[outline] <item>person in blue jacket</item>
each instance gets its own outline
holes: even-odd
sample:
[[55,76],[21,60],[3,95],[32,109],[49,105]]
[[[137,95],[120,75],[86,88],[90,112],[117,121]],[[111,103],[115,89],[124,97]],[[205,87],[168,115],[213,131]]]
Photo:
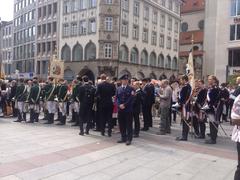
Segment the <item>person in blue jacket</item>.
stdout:
[[120,131],[121,135],[121,139],[117,142],[120,143],[126,143],[126,145],[130,145],[132,141],[133,131],[133,100],[135,93],[134,89],[130,86],[129,85],[128,75],[124,75],[120,78],[121,82],[121,86],[117,89],[116,95],[118,107],[118,118]]

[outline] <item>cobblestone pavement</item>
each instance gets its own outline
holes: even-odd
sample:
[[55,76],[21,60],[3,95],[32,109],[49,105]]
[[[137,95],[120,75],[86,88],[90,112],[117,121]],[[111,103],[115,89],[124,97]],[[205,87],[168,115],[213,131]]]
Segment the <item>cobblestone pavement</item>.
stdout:
[[[120,134],[116,128],[112,138],[106,137],[102,137],[96,132],[91,131],[89,135],[83,137],[78,135],[78,128],[74,128],[69,125],[63,127],[59,127],[54,125],[32,124],[20,123],[13,123],[11,118],[0,118],[0,179],[5,180],[18,180],[22,179],[31,180],[39,179],[64,180],[80,179],[87,180],[107,180],[111,179],[128,180],[143,180],[147,179],[156,180],[205,180],[206,178],[210,180],[232,180],[236,166],[237,155],[234,143],[230,141],[230,137],[226,137],[221,129],[218,138],[218,144],[214,145],[205,145],[203,140],[196,140],[190,136],[188,142],[176,142],[175,138],[180,132],[180,124],[173,124],[172,130],[172,134],[167,136],[159,136],[155,135],[158,130],[158,119],[155,119],[155,127],[148,132],[141,132],[140,138],[134,139],[131,146],[116,143]],[[231,134],[231,126],[224,123],[223,127],[227,134]]]

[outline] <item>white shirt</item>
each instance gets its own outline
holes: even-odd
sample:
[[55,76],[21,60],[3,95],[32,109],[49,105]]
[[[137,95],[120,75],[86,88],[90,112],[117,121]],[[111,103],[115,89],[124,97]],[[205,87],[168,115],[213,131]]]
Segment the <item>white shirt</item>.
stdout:
[[[234,119],[240,119],[240,95],[238,96],[237,96],[234,102],[233,107],[231,113],[231,118]],[[235,125],[233,130],[232,133],[232,138],[231,136],[232,141],[236,142],[240,142],[240,127],[236,125]]]

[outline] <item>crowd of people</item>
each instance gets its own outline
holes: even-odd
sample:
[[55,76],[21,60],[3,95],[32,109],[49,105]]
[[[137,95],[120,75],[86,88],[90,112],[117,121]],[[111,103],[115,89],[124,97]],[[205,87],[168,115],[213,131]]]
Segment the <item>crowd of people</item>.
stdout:
[[[87,76],[77,77],[70,83],[63,79],[56,80],[50,76],[46,82],[39,82],[37,77],[27,81],[23,79],[15,80],[8,82],[1,80],[1,107],[3,115],[9,115],[8,110],[12,109],[12,116],[17,117],[15,122],[38,123],[40,113],[44,113],[45,124],[52,124],[57,121],[56,125],[66,125],[67,116],[70,116],[70,123],[74,126],[80,126],[80,135],[88,134],[91,129],[100,132],[103,137],[106,133],[111,138],[113,128],[118,124],[121,133],[121,137],[118,143],[125,143],[130,146],[133,137],[138,138],[140,131],[148,131],[153,125],[153,115],[160,118],[160,127],[158,135],[163,135],[171,133],[171,124],[176,121],[177,114],[181,115],[180,116],[182,127],[182,135],[175,140],[187,142],[189,131],[193,130],[195,138],[205,139],[206,123],[209,123],[210,133],[206,143],[215,145],[218,132],[218,127],[222,121],[228,121],[230,115],[230,111],[234,101],[233,97],[237,97],[240,93],[240,88],[233,88],[224,83],[219,85],[218,79],[214,76],[209,76],[206,84],[201,80],[195,80],[195,88],[191,87],[188,76],[184,75],[178,80],[170,82],[166,79],[160,80],[154,80],[147,78],[139,80],[135,78],[129,79],[127,75],[123,75],[120,79],[114,78],[111,79],[103,74],[94,82],[90,81]],[[26,113],[30,113],[30,118],[27,119]],[[240,78],[237,78],[237,84],[240,84]],[[143,119],[143,124],[140,120]]]

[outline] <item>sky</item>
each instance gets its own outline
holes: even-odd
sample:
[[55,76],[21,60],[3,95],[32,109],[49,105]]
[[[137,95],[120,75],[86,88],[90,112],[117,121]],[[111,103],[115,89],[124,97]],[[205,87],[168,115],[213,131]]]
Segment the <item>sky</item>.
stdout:
[[0,16],[2,21],[8,21],[13,19],[13,4],[14,0],[0,0]]

